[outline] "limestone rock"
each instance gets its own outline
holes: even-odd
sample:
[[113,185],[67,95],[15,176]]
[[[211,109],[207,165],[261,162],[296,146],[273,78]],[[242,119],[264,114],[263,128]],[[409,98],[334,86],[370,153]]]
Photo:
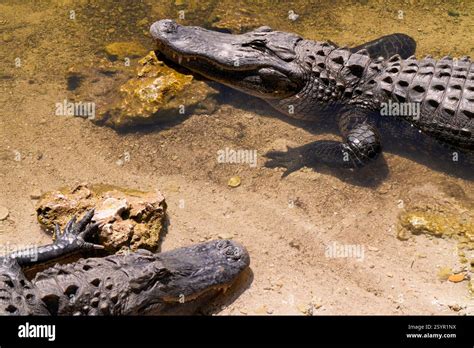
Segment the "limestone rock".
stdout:
[[115,252],[129,249],[133,251],[140,248],[156,251],[159,246],[159,241],[164,229],[166,215],[166,204],[163,196],[158,192],[146,192],[105,185],[94,185],[82,184],[71,189],[67,188],[44,194],[38,203],[36,208],[38,220],[45,229],[51,232],[56,222],[63,228],[73,215],[82,216],[87,209],[95,208],[94,221],[102,223],[99,229],[99,243],[103,245],[108,252]]
[[97,222],[107,223],[115,221],[116,218],[121,216],[129,207],[128,202],[124,199],[119,199],[111,197],[104,200],[99,207],[97,207],[95,212],[94,219]]

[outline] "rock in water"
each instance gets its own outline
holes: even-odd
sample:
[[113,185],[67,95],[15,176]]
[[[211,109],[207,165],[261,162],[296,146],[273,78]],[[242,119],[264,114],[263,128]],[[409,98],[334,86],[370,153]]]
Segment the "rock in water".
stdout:
[[95,207],[95,214],[93,220],[102,224],[99,230],[99,243],[105,246],[106,251],[113,253],[118,251],[130,249],[134,251],[140,248],[156,251],[159,246],[159,241],[164,229],[166,215],[166,203],[164,197],[158,192],[146,192],[105,185],[94,185],[82,184],[72,189],[63,189],[44,194],[36,206],[38,220],[43,227],[51,232],[56,222],[63,228],[73,215],[82,216],[85,211]]
[[161,121],[167,121],[194,113],[211,113],[215,110],[216,104],[213,96],[217,94],[216,90],[204,82],[196,80],[192,75],[186,75],[170,68],[158,59],[153,51],[137,62],[139,66],[136,75],[120,86],[119,91],[111,103],[103,108],[92,122],[118,129],[127,128],[131,126],[153,124]]

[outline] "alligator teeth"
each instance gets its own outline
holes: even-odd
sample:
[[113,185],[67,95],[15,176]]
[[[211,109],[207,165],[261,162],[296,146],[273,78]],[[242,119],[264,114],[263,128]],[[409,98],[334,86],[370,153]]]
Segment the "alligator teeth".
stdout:
[[178,64],[182,65],[181,64],[182,60],[182,56],[178,56]]

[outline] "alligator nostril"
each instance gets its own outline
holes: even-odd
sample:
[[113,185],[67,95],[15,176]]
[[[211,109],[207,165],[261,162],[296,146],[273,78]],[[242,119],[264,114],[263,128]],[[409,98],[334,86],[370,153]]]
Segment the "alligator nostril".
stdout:
[[161,36],[160,35],[173,33],[176,32],[177,26],[176,22],[172,21],[174,20],[164,19],[166,20],[161,20],[154,23],[152,25],[150,28],[151,33],[154,38],[158,38]]
[[236,260],[240,259],[241,255],[241,251],[239,248],[235,247],[229,247],[225,250],[225,254],[228,259]]
[[163,20],[159,22],[159,30],[165,33],[171,33],[175,31],[177,26],[175,22],[171,20]]
[[216,245],[218,249],[224,249],[230,244],[229,240],[221,240],[219,241],[218,241]]

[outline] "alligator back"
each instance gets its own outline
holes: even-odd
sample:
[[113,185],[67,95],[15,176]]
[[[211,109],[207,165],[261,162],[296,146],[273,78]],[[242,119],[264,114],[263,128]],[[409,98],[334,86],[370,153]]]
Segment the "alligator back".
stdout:
[[397,55],[384,62],[384,69],[376,77],[369,79],[359,88],[360,98],[375,100],[385,103],[378,106],[383,108],[389,102],[393,102],[399,106],[403,104],[408,109],[413,106],[412,110],[418,111],[403,115],[402,118],[424,133],[428,134],[441,142],[469,151],[474,150],[474,66],[469,58],[453,59],[449,57],[445,57],[439,60],[435,60],[429,56],[421,60],[417,60],[413,57],[403,60]]
[[58,264],[37,274],[32,282],[38,290],[40,299],[46,304],[53,315],[105,315],[130,314],[125,311],[129,295],[133,291],[131,283],[133,279],[147,273],[151,280],[152,276],[148,270],[150,264],[157,258],[141,251],[127,255],[114,255],[101,258],[94,258],[82,259],[75,263],[67,264]]

